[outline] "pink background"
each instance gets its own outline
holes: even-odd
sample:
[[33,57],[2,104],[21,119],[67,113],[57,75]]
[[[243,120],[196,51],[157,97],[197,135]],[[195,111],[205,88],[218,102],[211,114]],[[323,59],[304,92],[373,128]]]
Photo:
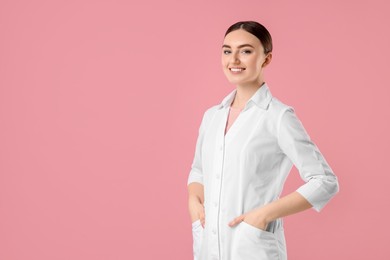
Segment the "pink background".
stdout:
[[[390,137],[389,45],[390,6],[388,1],[196,1],[53,1],[1,0],[0,7],[0,260],[159,259],[192,259],[191,225],[187,209],[187,178],[193,157],[199,124],[204,111],[215,104],[234,88],[224,77],[220,62],[223,35],[228,26],[239,20],[258,20],[270,30],[274,41],[273,61],[266,71],[266,80],[274,95],[296,109],[297,114],[339,178],[341,192],[318,214],[312,209],[284,219],[289,259],[309,260],[334,259],[390,259],[390,211],[388,207],[390,172],[388,168]],[[286,185],[285,194],[296,189],[302,182],[294,168]]]

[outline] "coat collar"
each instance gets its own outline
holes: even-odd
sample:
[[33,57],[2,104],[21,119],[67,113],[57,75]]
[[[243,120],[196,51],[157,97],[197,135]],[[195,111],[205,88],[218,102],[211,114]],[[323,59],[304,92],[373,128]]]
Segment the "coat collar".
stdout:
[[[269,104],[272,98],[272,95],[268,86],[265,82],[252,96],[247,102],[244,109],[242,110],[245,110],[254,104],[258,106],[258,107],[262,109],[267,110]],[[218,109],[230,107],[231,103],[232,103],[234,98],[237,91],[237,89],[235,89],[229,93],[222,101],[219,105]]]

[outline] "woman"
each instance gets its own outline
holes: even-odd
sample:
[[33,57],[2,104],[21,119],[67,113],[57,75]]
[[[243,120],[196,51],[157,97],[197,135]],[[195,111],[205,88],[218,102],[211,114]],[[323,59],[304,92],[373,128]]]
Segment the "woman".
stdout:
[[[188,178],[189,210],[192,221],[194,259],[199,260],[260,260],[287,259],[286,245],[284,235],[282,217],[312,208],[319,212],[325,205],[339,190],[337,178],[316,145],[312,141],[292,108],[273,97],[268,86],[264,80],[263,71],[272,60],[272,39],[267,29],[259,23],[252,21],[237,22],[229,27],[225,35],[222,48],[222,62],[223,70],[227,78],[236,88],[223,99],[221,103],[206,110],[203,116],[196,145],[194,158]],[[295,165],[305,183],[295,191],[279,199],[285,181],[293,165]]]

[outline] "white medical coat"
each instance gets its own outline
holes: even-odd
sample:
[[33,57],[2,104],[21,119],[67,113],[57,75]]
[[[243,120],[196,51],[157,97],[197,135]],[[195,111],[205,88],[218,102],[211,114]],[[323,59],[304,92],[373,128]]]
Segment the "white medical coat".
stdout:
[[286,245],[283,228],[283,223],[281,218],[269,223],[266,230],[262,230],[243,221],[234,227],[227,226],[229,222],[237,216],[278,199],[281,193],[285,181],[294,163],[305,183],[296,190],[309,201],[318,213],[325,205],[339,190],[337,178],[316,145],[312,141],[291,106],[286,105],[272,95],[268,86],[265,82],[253,95],[225,135],[224,134],[230,106],[236,93],[236,89],[227,95],[219,105],[214,105],[205,111],[199,129],[194,158],[188,178],[187,185],[193,182],[201,183],[204,187],[205,228],[202,227],[199,220],[192,223],[194,258],[198,260],[282,260],[287,259]]

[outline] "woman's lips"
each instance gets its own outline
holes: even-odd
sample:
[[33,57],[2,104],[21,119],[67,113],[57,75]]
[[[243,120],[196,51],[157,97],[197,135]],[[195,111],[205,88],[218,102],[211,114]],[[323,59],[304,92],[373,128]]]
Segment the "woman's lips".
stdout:
[[238,74],[244,71],[246,69],[244,68],[237,67],[233,67],[228,69],[234,74]]

